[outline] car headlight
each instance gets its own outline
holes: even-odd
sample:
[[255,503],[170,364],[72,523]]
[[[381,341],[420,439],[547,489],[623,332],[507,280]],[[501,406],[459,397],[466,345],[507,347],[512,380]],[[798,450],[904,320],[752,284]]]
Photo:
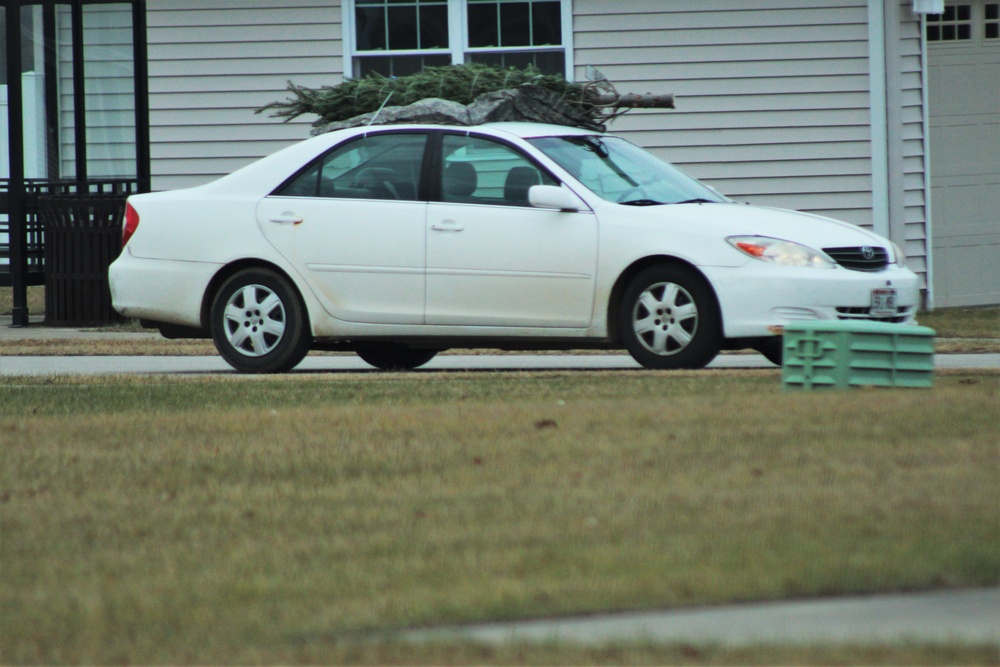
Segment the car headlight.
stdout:
[[895,264],[901,267],[906,267],[906,257],[905,253],[900,246],[893,242],[890,242],[892,247],[895,259]]
[[749,256],[762,261],[784,266],[827,268],[835,268],[836,264],[826,255],[807,246],[793,242],[774,238],[758,236],[733,236],[726,239],[733,247]]

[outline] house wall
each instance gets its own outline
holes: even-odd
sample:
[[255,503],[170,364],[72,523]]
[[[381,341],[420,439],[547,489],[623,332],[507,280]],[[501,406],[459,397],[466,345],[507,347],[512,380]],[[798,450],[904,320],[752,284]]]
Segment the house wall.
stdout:
[[201,184],[309,136],[310,120],[300,120],[286,124],[253,111],[273,101],[287,98],[287,82],[316,87],[340,83],[342,68],[339,2],[328,0],[284,0],[279,3],[247,2],[243,0],[147,0],[152,185],[157,191]]
[[608,3],[601,0],[577,0],[574,4],[577,77],[583,78],[587,64],[598,67],[622,91],[659,91],[676,93],[677,110],[666,112],[630,112],[614,122],[613,129],[654,150],[737,199],[828,214],[862,225],[872,226],[872,179],[868,68],[868,17],[866,0],[776,0],[762,4],[733,0],[705,0],[695,3],[636,0],[626,3]]
[[888,96],[886,137],[888,149],[889,203],[888,213],[890,238],[903,248],[908,258],[908,266],[923,277],[925,288],[929,288],[929,204],[927,197],[929,182],[928,145],[921,20],[912,11],[912,1],[885,0],[886,87]]

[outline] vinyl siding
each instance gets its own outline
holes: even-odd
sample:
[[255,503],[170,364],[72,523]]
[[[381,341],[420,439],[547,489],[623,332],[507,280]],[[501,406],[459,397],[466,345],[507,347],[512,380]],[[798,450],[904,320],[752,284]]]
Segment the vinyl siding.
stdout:
[[339,3],[328,0],[289,0],[279,3],[250,3],[243,0],[147,0],[151,143],[151,166],[154,190],[170,189],[200,184],[243,166],[259,158],[309,136],[309,118],[285,123],[253,111],[271,102],[287,98],[287,82],[316,87],[341,82],[342,53]]
[[927,191],[929,179],[924,118],[923,60],[921,38],[921,21],[911,13],[912,3],[907,1],[887,0],[887,66],[889,89],[889,112],[890,234],[892,239],[903,248],[908,258],[908,266],[926,279],[929,248]]
[[872,226],[870,123],[868,72],[867,0],[772,1],[761,5],[740,0],[703,0],[697,4],[672,0],[635,0],[625,3],[609,3],[599,0],[574,1],[575,76],[585,78],[587,64],[598,68],[623,92],[673,92],[677,98],[676,111],[633,111],[614,121],[611,127],[737,199],[829,215],[865,226]]

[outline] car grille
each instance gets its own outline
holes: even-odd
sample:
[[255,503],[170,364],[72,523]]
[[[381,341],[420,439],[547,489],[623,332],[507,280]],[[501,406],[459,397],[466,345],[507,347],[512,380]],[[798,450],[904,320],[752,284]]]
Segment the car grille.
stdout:
[[873,321],[891,323],[902,323],[911,319],[914,308],[911,306],[897,308],[896,315],[878,316],[871,316],[869,307],[840,307],[836,308],[839,320],[858,320]]
[[823,248],[824,252],[839,265],[849,270],[864,271],[878,271],[884,269],[888,264],[888,254],[885,248],[872,246],[864,246],[862,247],[847,247]]

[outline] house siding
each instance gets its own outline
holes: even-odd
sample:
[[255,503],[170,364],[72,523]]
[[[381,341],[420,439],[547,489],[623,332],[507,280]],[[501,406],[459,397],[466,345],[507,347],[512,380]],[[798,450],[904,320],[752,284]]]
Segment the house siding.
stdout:
[[151,158],[152,184],[157,191],[201,184],[309,136],[310,118],[284,123],[253,111],[269,103],[287,98],[287,82],[316,87],[340,83],[343,70],[339,3],[323,0],[290,0],[270,6],[238,0],[147,0]]
[[805,4],[788,0],[753,5],[742,0],[704,0],[698,3],[651,1],[609,3],[598,0],[575,0],[576,78],[585,78],[587,64],[598,68],[623,92],[673,92],[678,100],[676,111],[634,111],[614,121],[611,128],[677,164],[736,199],[830,215],[864,226],[872,226],[870,102],[868,92],[868,17],[866,0],[830,0]]
[[889,219],[890,236],[906,252],[909,267],[924,278],[924,287],[928,288],[928,255],[930,248],[928,229],[929,216],[927,196],[929,185],[923,68],[922,23],[912,12],[912,3],[886,0],[887,77],[889,93],[888,135],[889,153],[889,188],[890,192]]

